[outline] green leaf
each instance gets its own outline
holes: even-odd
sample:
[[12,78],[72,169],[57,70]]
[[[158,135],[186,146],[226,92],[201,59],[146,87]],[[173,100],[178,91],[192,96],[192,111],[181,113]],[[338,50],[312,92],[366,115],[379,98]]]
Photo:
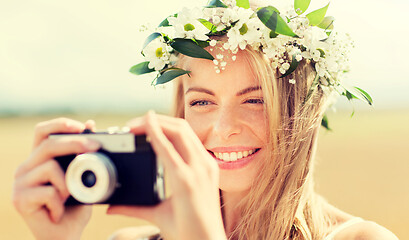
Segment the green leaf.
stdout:
[[208,41],[204,41],[196,40],[195,41],[200,47],[205,48],[209,46],[210,45]]
[[294,0],[294,9],[298,15],[299,15],[305,12],[308,8],[310,4],[311,0]]
[[250,5],[249,0],[236,0],[236,6],[241,7],[245,9],[249,9],[250,7]]
[[278,78],[281,78],[285,77],[289,75],[293,72],[294,72],[297,67],[298,67],[299,63],[296,59],[295,56],[295,55],[292,56],[292,61],[288,70],[281,76]]
[[327,11],[329,4],[329,2],[325,7],[321,8],[310,13],[305,16],[309,19],[309,21],[310,25],[315,26],[319,25],[323,20]]
[[273,31],[270,31],[269,37],[271,38],[275,38],[279,35]]
[[213,32],[211,33],[217,32],[216,30],[216,26],[212,24],[212,23],[205,19],[198,19],[198,21],[202,23],[208,30],[209,28],[209,31]]
[[169,21],[168,22],[167,18],[163,20],[158,26],[159,27],[166,27],[170,26]]
[[155,70],[148,67],[149,63],[149,61],[148,61],[137,64],[131,67],[129,71],[134,74],[139,75],[147,73],[154,72]]
[[320,56],[321,58],[325,58],[325,51],[323,49],[319,48],[316,49],[320,52]]
[[182,54],[192,57],[197,58],[201,58],[205,59],[214,60],[214,57],[207,51],[201,47],[193,41],[189,39],[183,39],[177,38],[179,39],[174,39],[174,41],[170,46],[174,49]]
[[359,95],[364,98],[365,101],[370,105],[374,104],[373,103],[373,101],[371,97],[367,92],[360,88],[356,87],[353,88],[357,90],[358,90]]
[[321,126],[322,126],[326,129],[330,131],[333,130],[329,127],[329,123],[328,118],[326,114],[324,114],[324,115],[321,122]]
[[317,27],[327,30],[332,30],[334,27],[333,23],[335,20],[335,18],[331,16],[326,16],[317,26]]
[[359,99],[357,97],[352,94],[352,93],[347,90],[341,95],[344,95],[349,101],[355,98],[355,99]]
[[155,85],[162,84],[163,84],[172,80],[175,79],[175,78],[185,74],[189,74],[191,72],[178,68],[168,68],[170,69],[165,69],[156,80],[156,81]]
[[358,99],[368,103],[370,105],[374,104],[373,103],[373,101],[370,95],[366,92],[360,88],[356,87],[349,87],[343,86],[345,90],[345,93],[341,94],[345,96],[346,96],[348,100],[354,99]]
[[159,27],[166,27],[170,26],[168,19],[170,17],[177,17],[178,15],[177,13],[169,16],[161,22],[158,26]]
[[293,37],[298,37],[291,29],[287,24],[285,20],[279,15],[279,11],[275,8],[271,6],[267,6],[269,7],[258,8],[260,9],[256,12],[258,17],[264,25],[273,31],[278,34],[280,34]]
[[208,4],[208,5],[204,7],[209,8],[214,8],[219,7],[224,8],[228,8],[228,6],[224,4],[221,0],[211,0]]
[[144,49],[150,42],[154,40],[160,36],[161,36],[161,34],[157,32],[153,32],[155,33],[150,34],[146,39],[143,45],[142,49]]

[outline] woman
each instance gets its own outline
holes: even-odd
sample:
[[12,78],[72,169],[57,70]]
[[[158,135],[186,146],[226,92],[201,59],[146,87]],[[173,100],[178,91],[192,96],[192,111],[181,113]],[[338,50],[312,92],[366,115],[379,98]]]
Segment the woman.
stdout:
[[[145,219],[160,227],[164,239],[387,239],[397,239],[391,232],[374,223],[354,217],[330,205],[314,192],[312,176],[314,154],[319,129],[324,112],[330,101],[332,93],[322,86],[312,88],[316,82],[317,70],[312,61],[306,57],[286,76],[279,76],[287,73],[271,63],[271,59],[265,57],[266,53],[257,48],[231,49],[224,44],[232,45],[231,37],[212,36],[209,40],[217,41],[204,49],[221,61],[210,61],[197,57],[180,56],[174,65],[179,69],[187,70],[190,75],[181,75],[176,81],[176,99],[175,118],[156,114],[151,112],[142,117],[131,120],[128,124],[133,134],[148,134],[158,158],[162,159],[168,174],[172,196],[155,207],[111,206],[107,214],[121,214]],[[91,120],[84,124],[73,120],[60,118],[37,124],[32,155],[17,169],[13,198],[15,206],[37,239],[78,239],[90,216],[90,208],[86,206],[68,208],[63,205],[69,194],[64,181],[64,174],[53,158],[62,155],[95,151],[100,147],[99,143],[85,138],[75,137],[60,139],[48,139],[49,134],[59,132],[81,133],[85,128],[92,129],[96,126]],[[149,68],[160,71],[163,77],[164,67],[158,61]],[[156,47],[155,52],[159,60],[166,52]],[[196,28],[185,24],[185,31]],[[177,16],[173,21],[175,26],[178,20]]]

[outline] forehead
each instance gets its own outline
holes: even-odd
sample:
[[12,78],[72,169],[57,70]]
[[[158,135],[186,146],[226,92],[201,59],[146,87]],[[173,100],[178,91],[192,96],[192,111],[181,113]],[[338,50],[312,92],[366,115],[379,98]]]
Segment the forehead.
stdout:
[[[230,89],[242,89],[246,87],[259,85],[259,82],[250,65],[248,53],[241,51],[234,55],[227,51],[222,52],[212,52],[212,55],[216,57],[219,67],[223,65],[222,62],[226,62],[225,69],[217,73],[215,68],[216,66],[213,61],[203,59],[189,58],[186,63],[186,68],[191,71],[190,77],[185,77],[183,80],[183,85],[185,90],[191,87],[197,87],[197,86],[209,88],[224,88],[225,90]],[[218,60],[217,56],[218,54],[222,54],[223,58]],[[235,62],[231,57],[236,56]]]

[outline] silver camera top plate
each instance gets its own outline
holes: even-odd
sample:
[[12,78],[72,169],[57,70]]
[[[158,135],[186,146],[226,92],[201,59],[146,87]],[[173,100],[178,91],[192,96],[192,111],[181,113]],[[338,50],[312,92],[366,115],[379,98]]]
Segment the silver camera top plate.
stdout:
[[97,141],[101,143],[102,148],[110,152],[125,153],[130,153],[135,152],[135,138],[134,134],[130,133],[122,133],[95,132],[97,133],[81,134],[53,134],[48,137],[54,139],[65,137],[72,137],[74,136],[85,137],[89,139]]

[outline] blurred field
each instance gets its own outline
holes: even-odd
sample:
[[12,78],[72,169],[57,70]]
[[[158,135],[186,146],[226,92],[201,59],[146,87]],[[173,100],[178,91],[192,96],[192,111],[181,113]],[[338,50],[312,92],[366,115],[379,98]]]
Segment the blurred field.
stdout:
[[[390,229],[401,239],[409,239],[409,158],[407,152],[409,148],[409,110],[389,112],[359,112],[351,119],[348,113],[330,114],[330,125],[334,129],[331,133],[322,129],[320,137],[317,158],[317,165],[315,174],[317,190],[328,199],[330,203],[350,213],[378,223]],[[0,182],[0,239],[32,239],[30,232],[12,206],[10,198],[12,186],[14,169],[29,155],[33,133],[33,128],[37,122],[52,118],[55,116],[42,116],[40,117],[20,117],[0,118],[0,151],[1,155]],[[94,207],[93,216],[85,231],[82,239],[105,239],[118,228],[148,223],[131,218],[105,215],[105,206]],[[122,126],[133,116],[80,115],[82,116],[66,116],[79,120],[84,121],[90,118],[95,119],[100,130],[110,126]]]

